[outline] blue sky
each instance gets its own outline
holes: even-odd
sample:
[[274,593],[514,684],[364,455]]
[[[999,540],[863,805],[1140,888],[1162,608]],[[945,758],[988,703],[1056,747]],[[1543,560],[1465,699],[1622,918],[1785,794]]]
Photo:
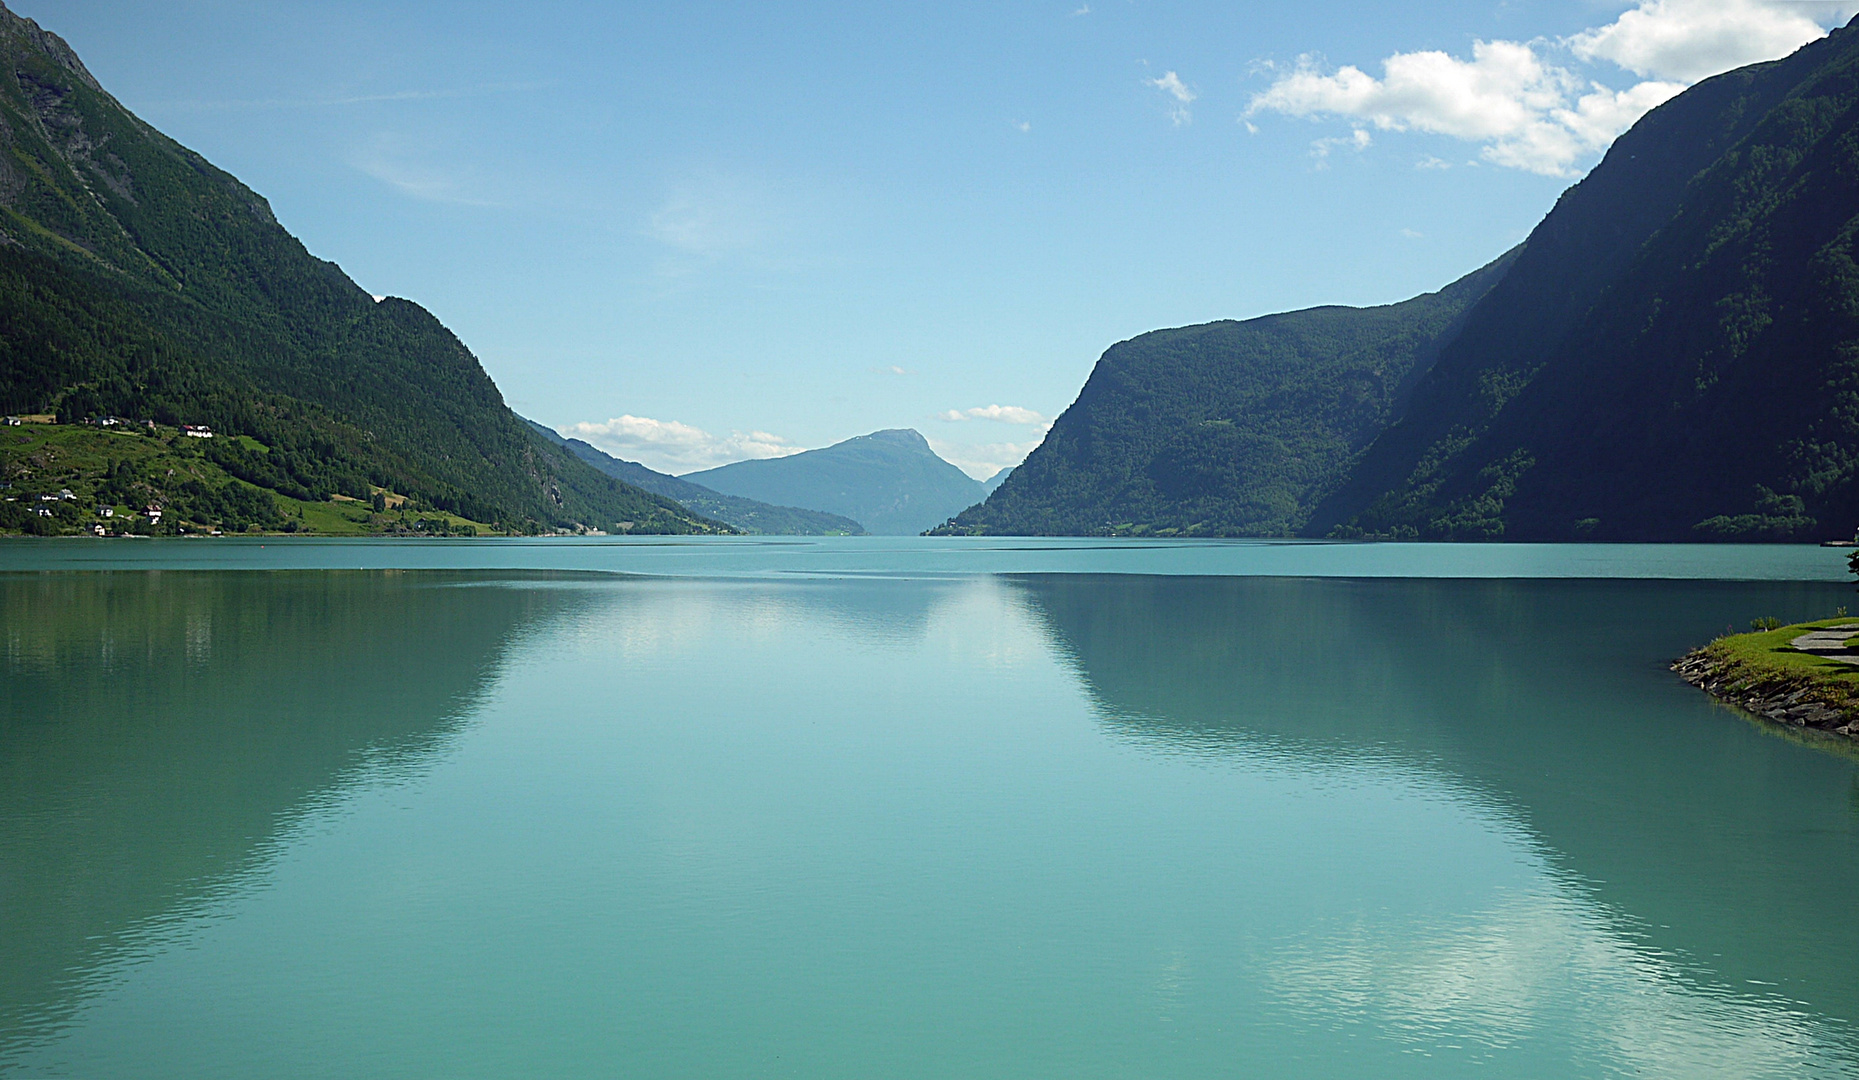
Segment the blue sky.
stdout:
[[1632,118],[1699,77],[1785,52],[1853,13],[1852,4],[1701,0],[1348,3],[1104,0],[971,4],[449,2],[7,0],[68,40],[126,106],[266,194],[284,225],[370,290],[427,305],[475,351],[519,412],[674,473],[817,446],[883,427],[913,427],[976,476],[1018,460],[1073,398],[1104,347],[1150,329],[1331,303],[1384,304],[1442,286],[1516,244]]

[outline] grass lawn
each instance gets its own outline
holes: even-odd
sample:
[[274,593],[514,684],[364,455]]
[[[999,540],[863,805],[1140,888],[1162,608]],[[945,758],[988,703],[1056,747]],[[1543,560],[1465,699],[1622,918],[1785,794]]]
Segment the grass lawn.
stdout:
[[1767,630],[1719,637],[1698,651],[1721,666],[1717,676],[1747,685],[1749,689],[1773,693],[1783,690],[1809,689],[1805,697],[1845,709],[1859,710],[1859,666],[1793,649],[1789,642],[1812,630],[1849,624],[1859,625],[1859,617],[1843,616]]

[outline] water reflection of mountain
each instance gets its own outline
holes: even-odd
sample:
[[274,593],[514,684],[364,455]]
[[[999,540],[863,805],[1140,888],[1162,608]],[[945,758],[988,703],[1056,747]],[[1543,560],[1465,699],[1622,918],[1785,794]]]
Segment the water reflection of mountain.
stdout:
[[288,822],[360,775],[416,768],[470,710],[514,636],[578,603],[578,592],[553,588],[466,587],[458,574],[389,572],[151,573],[0,575],[0,610],[6,611],[0,687],[0,1044],[55,1022],[79,1000],[85,975],[123,948],[130,935],[192,915],[264,856]]
[[1654,950],[1672,953],[1703,980],[1739,988],[1754,979],[1829,1016],[1859,1018],[1859,929],[1846,913],[1859,890],[1859,830],[1855,826],[1853,759],[1775,738],[1742,721],[1669,675],[1664,664],[1688,646],[1761,613],[1803,619],[1851,602],[1850,590],[1831,585],[1671,582],[1098,578],[1052,576],[1017,579],[1017,585],[1078,669],[1115,733],[1167,753],[1287,755],[1306,767],[1367,758],[1451,778],[1522,822],[1559,864]]

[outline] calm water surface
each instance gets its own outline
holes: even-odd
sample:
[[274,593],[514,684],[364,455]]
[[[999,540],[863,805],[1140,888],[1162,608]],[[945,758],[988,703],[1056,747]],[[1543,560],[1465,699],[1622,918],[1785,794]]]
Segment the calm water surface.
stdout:
[[1842,747],[1785,737],[1713,704],[1664,670],[1671,656],[1760,614],[1798,620],[1857,603],[1839,552],[1808,549],[886,541],[748,543],[0,543],[0,1074],[9,1077],[1859,1077],[1859,764]]

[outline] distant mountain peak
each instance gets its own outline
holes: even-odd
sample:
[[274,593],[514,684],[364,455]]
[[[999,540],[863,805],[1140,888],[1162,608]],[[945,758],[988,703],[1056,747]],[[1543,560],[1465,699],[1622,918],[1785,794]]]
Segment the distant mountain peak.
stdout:
[[61,67],[77,77],[92,90],[106,94],[101,85],[87,69],[72,47],[56,34],[42,28],[36,21],[13,12],[0,0],[0,31],[11,30],[18,32],[31,44]]
[[984,486],[936,454],[922,434],[912,429],[885,429],[786,457],[746,460],[682,477],[725,494],[835,514],[858,521],[868,531],[879,534],[913,534],[929,529],[986,497]]
[[894,444],[920,450],[926,453],[934,453],[927,440],[919,431],[908,428],[901,429],[884,429],[850,439],[846,442],[873,441]]

